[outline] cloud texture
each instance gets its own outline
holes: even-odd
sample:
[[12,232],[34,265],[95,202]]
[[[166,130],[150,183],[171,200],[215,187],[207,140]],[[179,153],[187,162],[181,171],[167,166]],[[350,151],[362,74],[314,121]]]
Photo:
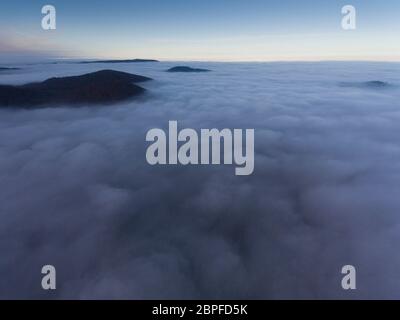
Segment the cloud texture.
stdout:
[[[172,74],[163,72],[175,63],[133,64],[116,65],[114,69],[140,74],[156,80],[142,85],[149,91],[142,99],[107,107],[45,109],[30,111],[0,111],[0,298],[132,298],[136,299],[181,298],[400,298],[400,257],[397,246],[400,240],[400,72],[400,64],[370,63],[333,63],[200,63],[191,65],[214,70],[203,74]],[[255,172],[249,177],[235,177],[233,166],[149,166],[145,158],[145,133],[152,128],[167,128],[169,120],[177,120],[179,128],[255,128]],[[24,70],[0,75],[0,83],[22,83],[57,76],[78,74],[101,69],[101,65],[26,65]],[[57,291],[50,294],[40,289],[41,266],[52,263],[57,269]],[[357,269],[357,291],[349,292],[341,289],[341,267],[352,263]],[[359,83],[375,80],[389,82],[391,87],[379,89],[356,86],[343,87],[339,83]]]

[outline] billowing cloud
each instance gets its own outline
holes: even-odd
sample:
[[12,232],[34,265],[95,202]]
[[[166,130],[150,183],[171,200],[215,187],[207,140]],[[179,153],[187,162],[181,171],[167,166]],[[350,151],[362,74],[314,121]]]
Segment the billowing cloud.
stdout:
[[[105,107],[44,109],[31,111],[0,111],[0,276],[0,297],[5,298],[379,298],[400,298],[400,257],[396,246],[400,239],[399,128],[400,64],[349,63],[192,64],[214,70],[204,74],[172,74],[164,72],[172,63],[117,65],[116,69],[148,76],[156,80],[143,85],[149,90],[143,98],[128,103]],[[169,120],[177,120],[180,128],[254,128],[256,158],[253,176],[236,177],[232,166],[149,166],[145,158],[145,132],[156,127],[167,128]],[[44,79],[50,76],[78,74],[103,68],[95,65],[49,65],[37,65],[15,74],[0,76],[1,83],[17,83]],[[57,291],[49,294],[40,289],[41,266],[52,263],[57,269]],[[357,291],[349,292],[341,289],[341,267],[348,263],[357,267]],[[375,80],[391,83],[389,88],[342,87],[340,83],[360,83]]]

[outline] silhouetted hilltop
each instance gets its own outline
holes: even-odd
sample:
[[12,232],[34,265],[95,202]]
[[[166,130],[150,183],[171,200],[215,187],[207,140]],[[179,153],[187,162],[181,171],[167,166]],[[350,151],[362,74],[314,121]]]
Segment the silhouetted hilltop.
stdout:
[[376,88],[385,87],[389,86],[389,83],[381,81],[366,81],[368,82],[364,82],[363,85],[367,87],[372,87]]
[[0,71],[9,71],[16,70],[20,70],[20,68],[13,68],[9,67],[11,68],[7,67],[0,67]]
[[347,87],[366,88],[370,88],[374,89],[375,88],[377,89],[384,88],[392,86],[387,82],[376,80],[372,81],[358,82],[344,82],[339,84],[343,87]]
[[208,72],[212,70],[196,68],[192,68],[187,66],[175,66],[177,67],[173,67],[165,71],[170,72]]
[[115,102],[127,99],[143,93],[145,89],[133,83],[151,80],[150,78],[123,72],[108,70],[103,70],[92,73],[76,76],[56,78],[51,78],[45,81],[38,83],[32,83],[18,86],[6,85],[0,85],[0,107],[22,107],[29,108],[47,105],[52,106],[59,104],[98,104]]
[[111,63],[109,64],[118,63],[132,63],[151,62],[159,62],[158,60],[146,59],[129,59],[127,60],[102,60],[84,61],[80,61],[79,63],[83,64],[102,63]]

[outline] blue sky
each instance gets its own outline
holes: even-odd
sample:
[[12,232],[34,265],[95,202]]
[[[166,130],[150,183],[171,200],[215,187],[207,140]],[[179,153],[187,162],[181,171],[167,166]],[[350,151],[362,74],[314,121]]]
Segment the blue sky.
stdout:
[[[64,0],[41,1],[33,0],[2,0],[0,7],[0,58],[40,56],[103,58],[153,58],[169,60],[261,61],[282,60],[400,60],[400,42],[398,36],[400,32],[400,0],[349,0],[345,1],[329,0],[212,0],[115,0],[111,1],[97,0],[86,1]],[[47,4],[53,4],[57,10],[57,30],[45,31],[41,29],[41,7]],[[357,8],[357,29],[352,31],[341,30],[341,7],[347,3]]]

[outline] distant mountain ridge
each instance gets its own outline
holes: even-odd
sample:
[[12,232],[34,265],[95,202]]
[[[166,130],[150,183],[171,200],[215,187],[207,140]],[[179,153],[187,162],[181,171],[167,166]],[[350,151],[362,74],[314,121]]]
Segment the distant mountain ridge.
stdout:
[[0,67],[0,71],[9,71],[16,70],[20,70],[20,68],[10,67]]
[[152,62],[159,62],[158,60],[148,59],[128,59],[124,60],[99,60],[83,61],[77,62],[83,64],[102,63],[108,63],[112,64],[113,63],[133,63]]
[[171,68],[165,71],[169,72],[209,72],[212,70],[198,68],[194,68],[186,66],[176,66]]
[[371,80],[373,81],[355,82],[342,82],[341,81],[340,86],[345,87],[349,87],[371,89],[379,89],[391,87],[391,84],[387,82],[378,80]]

